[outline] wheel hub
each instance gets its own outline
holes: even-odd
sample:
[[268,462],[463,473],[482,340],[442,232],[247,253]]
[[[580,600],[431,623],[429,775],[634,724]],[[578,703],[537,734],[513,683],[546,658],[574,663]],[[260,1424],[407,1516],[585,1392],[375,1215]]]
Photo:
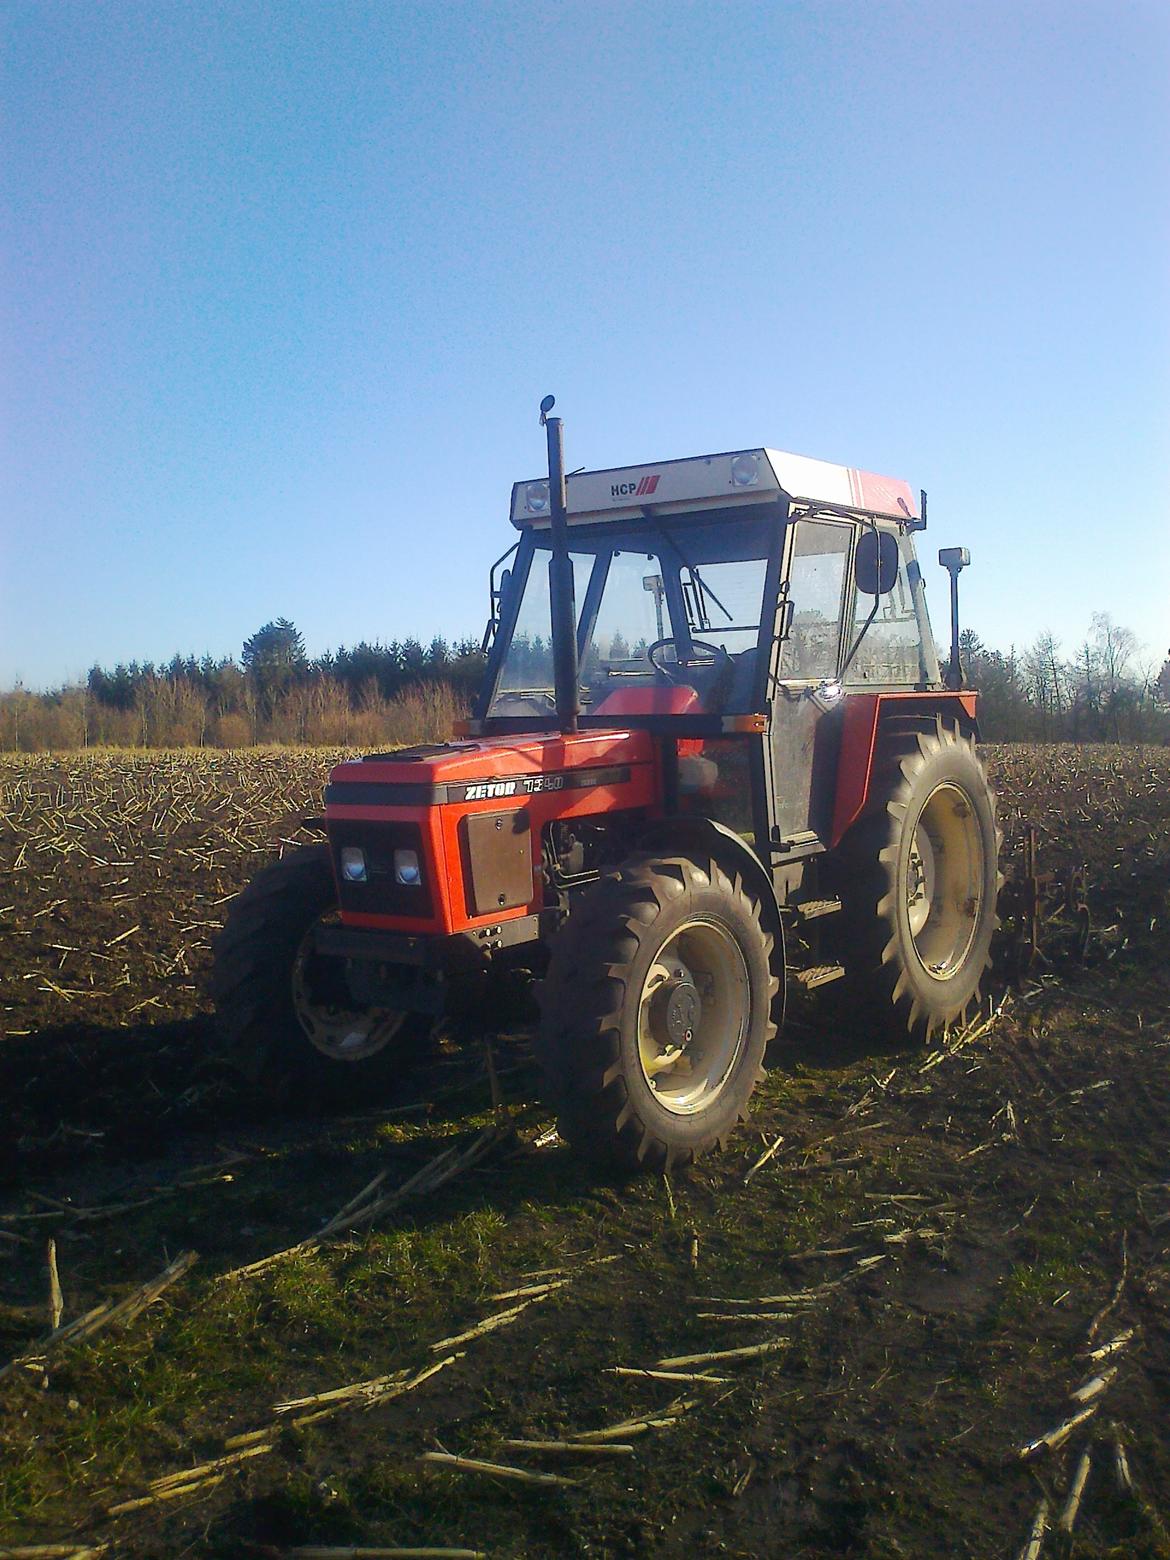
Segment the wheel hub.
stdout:
[[907,874],[907,909],[912,937],[917,938],[926,926],[930,916],[935,893],[935,857],[930,837],[925,828],[919,825],[915,831],[910,850]]
[[700,1025],[702,1014],[702,1002],[698,990],[688,974],[682,973],[661,989],[656,998],[659,1013],[658,1017],[672,1046],[684,1049],[692,1040]]

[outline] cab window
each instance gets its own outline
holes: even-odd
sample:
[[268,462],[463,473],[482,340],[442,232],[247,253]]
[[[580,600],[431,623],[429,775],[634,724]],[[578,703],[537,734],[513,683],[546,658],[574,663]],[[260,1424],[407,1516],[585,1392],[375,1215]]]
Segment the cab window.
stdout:
[[781,652],[780,675],[782,680],[821,681],[836,677],[839,664],[842,614],[853,526],[823,521],[801,520],[795,524],[790,563],[788,598],[792,605],[791,624]]
[[[846,685],[871,684],[883,686],[913,687],[928,677],[922,659],[922,640],[907,573],[907,559],[904,550],[900,554],[899,571],[893,589],[879,600],[876,614],[860,642],[845,675]],[[854,603],[851,645],[861,632],[873,608],[874,597],[857,592]]]

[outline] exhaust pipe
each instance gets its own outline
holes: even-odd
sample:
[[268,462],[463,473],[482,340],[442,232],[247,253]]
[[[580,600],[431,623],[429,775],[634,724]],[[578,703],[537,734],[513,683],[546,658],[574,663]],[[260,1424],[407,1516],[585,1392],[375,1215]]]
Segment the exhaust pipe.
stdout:
[[578,731],[579,701],[579,678],[574,579],[567,538],[567,494],[564,464],[562,419],[548,416],[556,400],[549,394],[541,402],[541,423],[546,429],[548,458],[552,553],[549,568],[551,620],[553,643],[555,701],[561,734],[572,734]]

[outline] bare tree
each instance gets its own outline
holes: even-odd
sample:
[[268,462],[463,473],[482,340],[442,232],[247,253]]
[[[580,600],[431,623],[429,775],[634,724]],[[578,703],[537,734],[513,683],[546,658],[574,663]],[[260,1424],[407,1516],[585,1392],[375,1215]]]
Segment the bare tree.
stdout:
[[1102,688],[1102,709],[1108,734],[1119,744],[1122,740],[1122,727],[1128,714],[1139,701],[1135,679],[1129,670],[1140,649],[1140,643],[1132,630],[1115,624],[1108,613],[1095,613],[1091,621],[1091,633],[1096,648]]
[[1043,631],[1025,655],[1025,670],[1032,699],[1040,713],[1041,735],[1050,740],[1061,734],[1064,714],[1069,701],[1067,692],[1068,670],[1059,657],[1059,642],[1051,631]]

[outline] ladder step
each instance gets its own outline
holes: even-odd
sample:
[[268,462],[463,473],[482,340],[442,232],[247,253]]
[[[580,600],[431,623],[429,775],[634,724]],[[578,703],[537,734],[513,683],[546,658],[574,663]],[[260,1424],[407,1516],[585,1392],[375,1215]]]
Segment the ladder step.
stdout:
[[808,989],[827,984],[842,978],[846,973],[844,966],[837,964],[825,964],[791,972],[793,979]]
[[791,907],[794,911],[799,921],[804,922],[839,912],[842,908],[842,901],[838,898],[820,899],[794,902]]

